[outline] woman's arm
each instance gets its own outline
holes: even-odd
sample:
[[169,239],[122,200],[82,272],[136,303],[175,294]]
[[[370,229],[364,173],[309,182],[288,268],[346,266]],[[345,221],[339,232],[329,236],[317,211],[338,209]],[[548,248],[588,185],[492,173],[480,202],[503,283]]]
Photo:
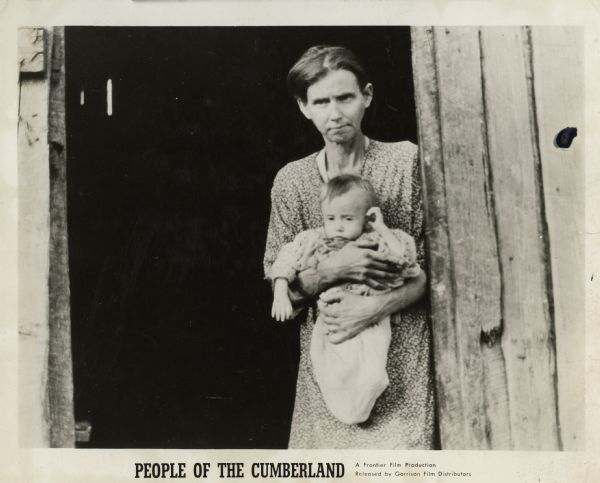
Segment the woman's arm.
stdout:
[[278,173],[274,180],[271,192],[271,209],[268,228],[264,258],[263,262],[265,278],[272,279],[272,268],[283,247],[294,240],[295,236],[303,230],[303,226],[300,220],[299,213],[301,204],[301,200],[297,190],[293,189],[292,183],[294,177],[287,166],[284,166]]
[[290,299],[295,306],[300,305],[311,299],[331,286],[344,282],[364,283],[375,289],[381,289],[385,287],[385,282],[393,280],[398,276],[399,266],[394,256],[374,251],[377,247],[377,242],[365,242],[361,243],[350,243],[337,252],[321,262],[316,269],[312,268],[300,272],[294,282],[290,284],[289,293]]
[[322,320],[327,326],[330,332],[329,339],[332,343],[340,343],[353,337],[368,327],[384,318],[402,310],[413,304],[424,296],[426,288],[426,274],[422,272],[415,277],[407,280],[404,285],[388,293],[382,295],[366,297],[339,290],[332,290],[323,294],[318,303]]

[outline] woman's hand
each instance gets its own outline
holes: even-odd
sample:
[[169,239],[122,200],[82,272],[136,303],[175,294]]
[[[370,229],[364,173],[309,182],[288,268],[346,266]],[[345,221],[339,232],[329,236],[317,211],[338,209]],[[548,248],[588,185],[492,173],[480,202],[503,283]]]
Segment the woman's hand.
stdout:
[[318,303],[321,318],[326,326],[329,341],[335,344],[340,343],[352,338],[370,326],[382,319],[386,314],[382,312],[382,302],[379,296],[363,296],[344,291],[340,288],[334,288],[321,294]]
[[363,296],[354,294],[337,287],[322,293],[318,301],[320,316],[329,331],[329,341],[335,344],[343,342],[357,335],[371,325],[390,315],[406,308],[414,303],[424,295],[426,288],[426,275],[422,272],[415,277],[407,280],[404,285],[385,294],[373,296]]
[[349,243],[337,252],[328,257],[320,263],[318,269],[321,280],[321,290],[340,282],[348,282],[363,283],[375,289],[382,289],[384,286],[382,282],[393,280],[397,275],[400,269],[397,258],[391,255],[377,252],[377,243]]

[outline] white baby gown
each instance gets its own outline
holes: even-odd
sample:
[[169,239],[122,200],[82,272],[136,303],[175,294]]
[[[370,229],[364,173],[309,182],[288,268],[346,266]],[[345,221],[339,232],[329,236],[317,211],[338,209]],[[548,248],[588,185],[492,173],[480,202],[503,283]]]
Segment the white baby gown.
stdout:
[[388,316],[367,328],[351,339],[338,344],[331,343],[327,334],[327,328],[320,317],[317,318],[312,334],[310,353],[314,375],[328,409],[337,419],[347,424],[357,424],[367,420],[377,399],[389,385],[389,381],[386,369],[388,351],[391,340],[390,316]]

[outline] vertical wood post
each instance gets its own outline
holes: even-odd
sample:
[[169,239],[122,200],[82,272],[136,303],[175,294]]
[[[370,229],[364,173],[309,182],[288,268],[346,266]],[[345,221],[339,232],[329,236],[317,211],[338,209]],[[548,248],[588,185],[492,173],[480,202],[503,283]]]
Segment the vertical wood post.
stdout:
[[530,63],[528,40],[522,28],[481,28],[481,49],[488,144],[498,241],[498,257],[501,270],[503,291],[502,306],[504,325],[502,345],[506,366],[512,435],[515,449],[555,449],[559,447],[557,420],[557,394],[555,384],[556,363],[554,341],[554,326],[549,307],[552,297],[551,288],[547,283],[550,268],[546,255],[543,200],[537,168],[539,163],[536,127],[532,118],[533,94],[528,85],[527,70]]
[[19,32],[20,89],[18,141],[19,221],[19,444],[25,447],[74,447],[74,428],[67,241],[66,218],[66,147],[64,123],[64,29],[23,28]]
[[[585,320],[584,249],[584,229],[585,191],[583,139],[584,134],[583,87],[583,30],[577,27],[533,27],[531,31],[532,73],[535,90],[535,105],[539,128],[538,132],[544,193],[550,248],[557,353],[560,429],[565,450],[584,450],[584,441],[585,362],[583,357]],[[554,138],[564,127],[577,127],[579,134],[569,149],[558,149],[554,144]]]
[[53,30],[53,45],[50,82],[49,113],[49,130],[48,134],[50,175],[50,229],[49,252],[49,373],[49,404],[51,423],[50,442],[52,447],[74,447],[75,435],[73,401],[73,381],[71,339],[70,296],[68,262],[67,201],[67,171],[65,113],[65,55],[64,28],[56,26]]
[[540,167],[545,161],[538,144],[538,119],[531,73],[531,44],[526,28],[437,28],[417,27],[412,29],[413,66],[424,188],[430,275],[435,367],[442,449],[560,449],[557,402],[552,273],[548,257],[548,232]]
[[476,28],[429,29],[413,28],[414,77],[416,90],[425,192],[425,207],[430,263],[432,314],[441,441],[444,449],[473,449],[506,448],[510,446],[510,427],[507,423],[508,414],[503,362],[497,340],[501,327],[501,292],[496,240],[488,180],[478,32]]

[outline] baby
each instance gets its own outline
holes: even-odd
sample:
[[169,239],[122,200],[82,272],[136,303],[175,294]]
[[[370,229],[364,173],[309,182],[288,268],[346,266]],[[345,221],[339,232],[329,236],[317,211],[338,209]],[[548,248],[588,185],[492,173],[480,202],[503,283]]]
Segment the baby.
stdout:
[[[274,296],[272,315],[278,322],[292,318],[293,310],[288,294],[288,286],[296,277],[298,273],[308,268],[317,268],[320,262],[347,244],[355,241],[359,244],[366,242],[378,246],[378,251],[390,254],[397,259],[399,269],[397,278],[387,283],[384,290],[375,290],[364,284],[354,283],[345,283],[341,285],[344,290],[366,296],[381,294],[403,285],[405,279],[419,275],[421,270],[416,261],[415,243],[411,236],[400,230],[392,230],[385,225],[380,209],[376,206],[376,197],[372,185],[366,180],[354,175],[340,175],[322,186],[320,199],[324,223],[322,228],[303,231],[291,242],[283,246],[271,269],[270,277],[274,284]],[[347,424],[355,424],[367,420],[377,399],[389,384],[386,368],[388,350],[391,339],[390,317],[386,317],[361,332],[357,336],[338,344],[330,343],[326,324],[318,317],[312,333],[311,348],[311,358],[314,375],[329,411],[338,419]]]

